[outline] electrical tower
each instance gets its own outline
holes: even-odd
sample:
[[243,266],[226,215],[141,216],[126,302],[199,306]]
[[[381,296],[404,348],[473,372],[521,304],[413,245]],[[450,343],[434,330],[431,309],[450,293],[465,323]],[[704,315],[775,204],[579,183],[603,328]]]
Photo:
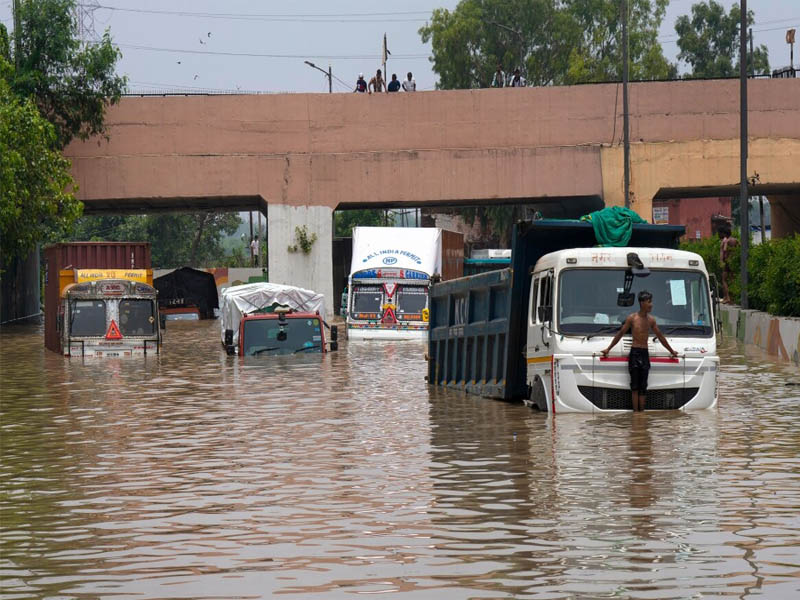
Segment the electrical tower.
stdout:
[[76,24],[78,33],[78,37],[84,45],[98,41],[99,39],[95,29],[95,25],[94,12],[101,8],[99,0],[81,0],[81,2],[75,4],[74,17]]

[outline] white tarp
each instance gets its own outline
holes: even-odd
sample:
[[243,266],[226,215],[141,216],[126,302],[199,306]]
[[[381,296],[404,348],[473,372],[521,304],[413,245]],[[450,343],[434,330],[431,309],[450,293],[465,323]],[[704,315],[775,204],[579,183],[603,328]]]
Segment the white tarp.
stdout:
[[353,232],[353,248],[350,274],[367,269],[409,269],[425,273],[429,276],[441,272],[441,229],[437,228],[371,227],[354,227]]
[[239,325],[243,315],[259,311],[276,303],[290,308],[299,312],[318,312],[323,319],[325,315],[324,296],[313,291],[297,287],[265,282],[258,282],[226,288],[222,291],[220,304],[221,334],[223,344],[226,329],[233,329],[233,344],[238,346],[239,330]]

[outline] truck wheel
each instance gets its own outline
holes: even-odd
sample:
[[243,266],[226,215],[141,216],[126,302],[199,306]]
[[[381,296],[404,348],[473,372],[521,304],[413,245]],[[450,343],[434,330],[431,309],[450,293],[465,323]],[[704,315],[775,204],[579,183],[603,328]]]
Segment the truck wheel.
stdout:
[[531,394],[531,405],[541,411],[546,413],[548,409],[547,402],[547,398],[544,386],[544,383],[540,377],[536,376],[533,380]]

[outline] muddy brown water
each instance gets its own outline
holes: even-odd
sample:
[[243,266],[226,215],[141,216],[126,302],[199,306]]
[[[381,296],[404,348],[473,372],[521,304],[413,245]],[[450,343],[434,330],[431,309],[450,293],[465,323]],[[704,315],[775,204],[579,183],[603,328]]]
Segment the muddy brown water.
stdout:
[[791,363],[779,364],[724,340],[719,408],[708,412],[545,416],[524,407],[427,387],[423,346],[416,343],[344,343],[336,353],[241,360],[223,355],[217,322],[169,323],[162,354],[141,359],[80,360],[64,358],[43,349],[42,330],[35,326],[6,327],[0,333],[2,464],[0,468],[0,594],[5,598],[360,598],[372,593],[391,598],[800,598],[800,370]]

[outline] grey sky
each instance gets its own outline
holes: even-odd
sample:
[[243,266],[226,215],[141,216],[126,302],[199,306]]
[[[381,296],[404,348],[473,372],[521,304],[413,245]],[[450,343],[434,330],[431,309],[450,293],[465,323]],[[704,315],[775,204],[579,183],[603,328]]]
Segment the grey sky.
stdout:
[[[108,28],[124,54],[117,71],[128,76],[133,90],[176,88],[284,92],[328,92],[326,76],[303,63],[306,59],[325,69],[332,64],[335,92],[351,91],[359,71],[369,78],[380,65],[382,38],[386,32],[390,53],[387,70],[402,79],[407,71],[412,71],[420,90],[434,89],[436,77],[428,60],[431,46],[422,43],[417,32],[435,7],[454,8],[458,0],[411,0],[378,2],[367,0],[307,0],[300,2],[278,2],[237,0],[85,0],[102,7],[93,12],[96,32]],[[755,12],[754,42],[768,46],[771,67],[789,66],[789,48],[784,39],[786,28],[800,28],[800,0],[749,0],[748,7]],[[671,0],[659,37],[670,60],[676,60],[677,50],[674,22],[679,15],[688,14],[696,0]],[[0,19],[11,28],[11,0],[0,0]],[[794,65],[800,63],[800,48],[798,44]],[[728,8],[734,0],[720,0]],[[228,15],[215,18],[207,14]]]

